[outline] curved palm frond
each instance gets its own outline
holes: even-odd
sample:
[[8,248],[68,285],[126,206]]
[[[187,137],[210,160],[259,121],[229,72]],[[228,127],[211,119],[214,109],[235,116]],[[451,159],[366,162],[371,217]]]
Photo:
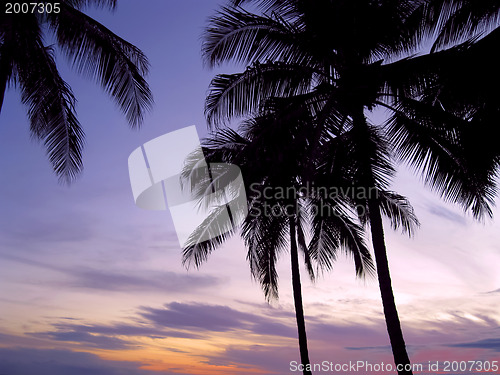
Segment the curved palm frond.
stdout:
[[296,221],[295,226],[297,235],[296,237],[298,248],[302,253],[304,258],[304,263],[310,279],[311,281],[315,281],[316,277],[312,262],[311,252],[310,252],[308,247],[306,238],[305,229],[310,221],[308,215],[307,209],[306,208],[300,199],[296,203]]
[[339,250],[343,251],[346,255],[353,257],[357,276],[364,277],[367,275],[374,275],[374,267],[369,250],[366,246],[363,237],[363,228],[357,224],[353,222],[348,213],[342,206],[336,203],[332,204],[331,198],[325,197],[311,197],[308,203],[308,210],[312,218],[311,233],[312,238],[308,246],[308,250],[312,259],[314,259],[320,269],[331,270],[336,259]]
[[17,47],[11,61],[15,68],[16,77],[22,92],[22,102],[28,106],[28,116],[30,120],[30,127],[32,135],[44,143],[52,166],[60,181],[71,182],[82,168],[82,151],[84,134],[76,117],[75,110],[75,99],[69,87],[59,75],[55,62],[52,49],[43,45],[41,34],[36,18],[30,15],[25,15],[22,22],[18,24],[13,34]]
[[[248,249],[247,254],[247,259],[250,265],[250,269],[253,276],[260,284],[267,300],[278,299],[279,295],[278,290],[278,275],[276,269],[276,265],[279,254],[284,251],[288,243],[289,230],[287,225],[288,219],[285,215],[262,214],[267,209],[263,201],[254,201],[252,205],[249,209],[249,213],[242,226],[242,236]],[[272,207],[280,207],[279,202],[265,202]]]
[[222,205],[214,208],[203,222],[191,233],[183,247],[183,252],[182,263],[186,266],[194,265],[196,267],[200,267],[202,263],[206,261],[212,252],[220,246],[235,233],[232,217],[227,214],[227,205]]
[[378,197],[382,214],[391,220],[391,225],[394,230],[401,228],[403,233],[407,233],[411,237],[415,231],[420,225],[419,221],[414,212],[414,210],[409,201],[406,197],[400,195],[390,191],[378,191]]
[[485,215],[492,216],[491,208],[496,191],[494,177],[497,163],[488,163],[482,166],[477,164],[471,165],[470,158],[474,151],[468,151],[469,146],[477,151],[478,145],[465,144],[464,132],[471,127],[469,123],[435,107],[411,100],[406,100],[401,103],[387,124],[388,133],[395,147],[396,156],[407,162],[423,175],[424,182],[441,194],[444,199],[461,204],[466,209],[470,208],[474,216],[479,218]]
[[[5,92],[9,84],[10,84],[15,80],[16,74],[15,58],[19,47],[16,34],[22,28],[17,28],[23,22],[16,22],[11,18],[9,18],[4,15],[0,15],[0,114],[2,109]],[[35,37],[39,30],[38,28],[35,32]],[[34,36],[30,36],[31,39]]]
[[217,75],[210,84],[210,91],[206,99],[205,112],[208,124],[218,126],[226,123],[229,119],[252,113],[259,109],[265,100],[271,97],[288,97],[309,92],[313,83],[317,77],[317,73],[312,69],[298,65],[281,63],[257,63],[247,68],[245,72],[230,75],[224,74]]
[[223,7],[221,11],[210,19],[209,26],[206,31],[202,48],[205,61],[212,67],[230,60],[238,63],[251,64],[259,60],[293,62],[297,63],[310,61],[311,56],[297,45],[296,40],[301,31],[299,27],[289,22],[274,12],[273,16],[261,15],[256,15],[236,7]]
[[432,52],[438,50],[450,45],[469,38],[481,36],[486,31],[490,31],[494,28],[499,26],[500,18],[500,4],[495,0],[484,0],[480,1],[470,0],[429,0],[426,5],[426,10],[424,14],[424,27],[426,27],[428,32],[437,32],[437,37],[432,48]]
[[153,101],[151,92],[147,83],[144,78],[148,71],[148,62],[143,53],[136,47],[117,36],[108,29],[93,19],[73,7],[61,3],[61,13],[50,15],[50,25],[56,34],[58,42],[62,49],[72,60],[78,71],[97,80],[116,102],[124,113],[131,126],[136,127],[142,123],[145,111],[150,109]]

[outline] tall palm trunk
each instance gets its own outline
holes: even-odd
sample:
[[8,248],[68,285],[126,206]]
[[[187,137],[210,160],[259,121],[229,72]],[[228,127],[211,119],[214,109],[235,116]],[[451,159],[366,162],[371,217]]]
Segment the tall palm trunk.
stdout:
[[[383,226],[378,197],[374,197],[368,194],[368,205],[372,242],[375,258],[377,273],[387,330],[389,335],[392,350],[395,364],[398,366],[398,375],[412,375],[412,370],[407,370],[411,367],[394,298],[386,250]],[[360,134],[360,142],[367,142],[360,147],[360,153],[358,157],[361,162],[362,174],[367,188],[375,187],[375,178],[372,168],[372,158],[375,154],[375,149],[370,140],[368,125],[365,118],[363,107],[353,117],[354,126]],[[374,189],[367,189],[369,194]]]
[[389,336],[395,363],[404,369],[397,370],[399,375],[412,375],[412,370],[405,371],[404,368],[410,368],[410,361],[408,355],[394,298],[385,244],[383,227],[379,204],[377,198],[370,198],[368,202],[370,215],[370,224],[378,278],[387,329]]
[[299,346],[301,362],[304,367],[303,375],[312,375],[311,371],[307,369],[310,364],[307,345],[307,341],[303,308],[301,286],[299,266],[297,242],[296,239],[296,230],[295,219],[292,215],[290,218],[290,246],[291,260],[292,280],[292,284],[296,317],[298,332]]

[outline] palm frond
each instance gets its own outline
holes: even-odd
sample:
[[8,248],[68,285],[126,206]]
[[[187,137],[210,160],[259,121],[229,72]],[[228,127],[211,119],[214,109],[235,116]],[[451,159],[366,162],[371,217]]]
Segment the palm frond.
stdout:
[[307,227],[309,220],[307,211],[305,206],[304,208],[301,200],[297,200],[296,204],[297,210],[295,214],[296,218],[296,223],[295,227],[296,229],[298,249],[302,252],[304,259],[304,263],[310,279],[311,281],[315,281],[316,276],[314,270],[308,246],[307,245],[306,237],[304,228]]
[[0,114],[3,106],[4,95],[8,86],[16,77],[14,57],[16,55],[16,51],[19,47],[12,29],[12,25],[6,25],[6,23],[2,22],[0,33]]
[[148,71],[148,62],[143,53],[136,47],[117,36],[108,29],[99,23],[78,10],[62,3],[60,14],[50,14],[51,27],[55,31],[58,42],[64,52],[72,59],[74,64],[81,73],[93,77],[98,80],[103,87],[121,108],[131,126],[136,127],[142,123],[145,112],[151,108],[153,101],[151,92],[144,77]]
[[[285,249],[288,243],[289,233],[287,223],[287,217],[284,215],[277,215],[265,214],[264,202],[261,201],[253,203],[249,209],[249,213],[242,226],[242,236],[245,242],[247,249],[247,259],[249,262],[252,275],[260,284],[267,300],[278,299],[278,275],[276,269],[276,265],[279,254]],[[278,202],[266,202],[272,206]]]
[[492,215],[491,209],[496,191],[494,177],[498,159],[494,159],[485,165],[471,164],[472,149],[478,151],[478,145],[465,146],[465,131],[471,127],[469,123],[438,108],[414,101],[406,100],[401,103],[387,124],[388,134],[392,139],[397,157],[413,166],[424,178],[424,182],[439,193],[444,198],[450,201],[461,204],[466,210],[470,208],[474,216],[478,218]]
[[202,49],[205,61],[212,67],[229,60],[247,65],[257,61],[278,61],[299,63],[312,59],[305,50],[300,48],[295,42],[296,36],[300,31],[297,27],[278,16],[256,15],[235,7],[223,7],[221,11],[211,18],[205,33]]
[[59,75],[55,62],[52,49],[44,46],[42,41],[36,21],[32,18],[32,23],[16,31],[16,39],[19,48],[13,58],[16,66],[17,76],[22,92],[22,102],[27,105],[32,135],[43,142],[46,148],[49,159],[60,181],[71,182],[82,168],[82,153],[84,134],[76,117],[75,110],[75,99],[70,88]]
[[495,0],[484,0],[480,1],[468,0],[430,0],[426,6],[425,18],[426,22],[425,26],[430,30],[437,32],[437,37],[432,48],[433,52],[447,46],[470,38],[479,36],[485,32],[491,31],[494,28],[499,26],[500,16],[500,4]]
[[373,275],[374,269],[373,263],[368,249],[365,244],[363,237],[363,228],[357,224],[353,222],[348,213],[334,202],[324,199],[311,199],[309,202],[309,210],[312,217],[311,235],[312,237],[308,247],[311,257],[318,265],[321,269],[328,270],[332,269],[333,265],[337,258],[339,250],[350,256],[354,259],[357,276],[362,277],[369,275]]
[[407,198],[405,197],[390,191],[378,191],[378,197],[382,214],[389,218],[391,220],[391,224],[394,230],[401,228],[402,232],[412,236],[414,232],[420,225],[413,208]]
[[271,97],[287,97],[308,92],[314,80],[316,73],[313,69],[301,66],[282,63],[257,63],[247,68],[245,72],[230,75],[224,74],[217,75],[210,84],[210,91],[205,102],[205,114],[209,125],[222,125],[232,118],[253,113],[262,105],[265,100]]
[[207,260],[210,254],[234,234],[236,229],[231,216],[227,214],[227,205],[221,205],[213,209],[207,217],[195,230],[188,238],[186,242],[183,246],[183,251],[182,264],[188,267],[191,265],[198,267]]

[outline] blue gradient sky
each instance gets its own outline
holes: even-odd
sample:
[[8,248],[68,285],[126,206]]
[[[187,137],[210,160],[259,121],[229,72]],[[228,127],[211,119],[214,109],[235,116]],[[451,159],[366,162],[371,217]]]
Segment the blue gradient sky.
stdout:
[[[202,29],[219,2],[210,0],[150,0],[146,2],[122,0],[114,14],[92,9],[89,13],[119,35],[143,49],[151,63],[150,83],[156,103],[140,131],[129,130],[124,117],[97,85],[74,74],[63,57],[58,57],[59,68],[78,98],[77,113],[86,133],[85,171],[71,187],[59,185],[41,146],[30,140],[28,120],[18,92],[12,89],[7,93],[0,118],[0,374],[17,375],[118,374],[122,375],[171,374],[289,374],[289,361],[299,360],[288,262],[285,256],[280,265],[280,300],[267,306],[257,284],[251,280],[242,244],[234,239],[213,255],[200,270],[186,270],[180,265],[181,253],[168,212],[142,211],[134,205],[127,169],[127,155],[145,142],[170,131],[195,124],[201,136],[206,133],[202,107],[209,81],[216,72],[202,67],[200,48]],[[393,188],[410,198],[423,225],[412,240],[387,229],[387,242],[395,294],[409,351],[414,362],[457,360],[499,360],[500,234],[496,222],[476,223],[454,206],[442,202],[405,168],[401,168]],[[312,362],[392,361],[376,280],[355,280],[352,261],[341,258],[333,272],[322,277],[314,285],[303,279],[305,310]]]

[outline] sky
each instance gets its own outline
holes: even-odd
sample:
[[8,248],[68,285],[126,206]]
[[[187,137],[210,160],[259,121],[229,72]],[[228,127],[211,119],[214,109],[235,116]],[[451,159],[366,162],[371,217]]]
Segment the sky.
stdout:
[[[212,71],[203,66],[200,52],[203,27],[220,2],[211,0],[152,0],[144,1],[122,0],[114,13],[91,9],[88,13],[145,52],[152,66],[148,79],[156,102],[140,130],[130,130],[122,113],[95,82],[88,81],[73,71],[64,56],[58,56],[58,67],[78,98],[77,115],[85,130],[84,171],[71,186],[59,185],[41,145],[30,138],[28,121],[18,90],[8,90],[0,118],[0,375],[75,375],[292,374],[299,358],[288,257],[284,256],[279,263],[280,299],[267,304],[258,284],[252,280],[241,241],[235,238],[215,252],[200,269],[187,269],[181,265],[181,252],[168,211],[145,211],[135,206],[130,185],[127,161],[129,153],[146,142],[171,131],[195,124],[201,137],[207,133],[203,112],[204,99],[211,78],[218,72],[230,72],[237,68],[225,66]],[[433,373],[427,365],[438,362],[443,373],[445,361],[500,361],[500,295],[498,209],[493,220],[476,221],[429,190],[410,170],[401,165],[392,189],[410,198],[422,225],[412,239],[386,227],[386,240],[395,296],[411,361],[423,365],[424,373]],[[352,260],[340,257],[332,272],[322,275],[314,284],[303,277],[303,296],[311,362],[340,364],[359,361],[375,364],[393,363],[376,279],[356,279]]]

